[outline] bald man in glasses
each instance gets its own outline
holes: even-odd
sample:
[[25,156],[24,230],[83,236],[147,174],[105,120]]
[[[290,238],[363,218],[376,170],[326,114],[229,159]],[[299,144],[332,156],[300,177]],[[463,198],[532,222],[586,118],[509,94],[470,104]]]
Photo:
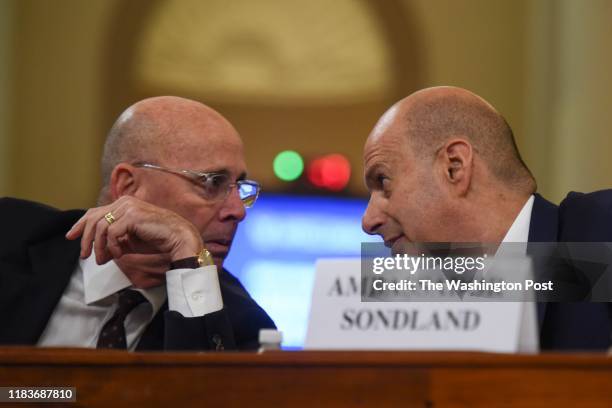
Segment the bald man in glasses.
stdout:
[[42,346],[67,346],[137,350],[215,350],[256,348],[259,328],[274,328],[274,323],[247,293],[238,280],[222,268],[238,226],[257,197],[260,185],[247,179],[242,142],[234,127],[217,112],[198,102],[168,96],[146,99],[135,104],[122,113],[108,134],[102,159],[102,188],[95,208],[62,212],[36,203],[6,198],[0,201],[1,213],[11,221],[0,237],[0,344],[36,344]]

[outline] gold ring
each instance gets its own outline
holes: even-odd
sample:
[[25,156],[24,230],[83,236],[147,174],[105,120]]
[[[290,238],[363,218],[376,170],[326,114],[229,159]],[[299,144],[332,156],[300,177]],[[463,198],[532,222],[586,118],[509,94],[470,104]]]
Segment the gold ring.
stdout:
[[110,225],[116,221],[115,217],[113,216],[112,212],[108,212],[108,213],[104,215],[104,218],[108,223]]

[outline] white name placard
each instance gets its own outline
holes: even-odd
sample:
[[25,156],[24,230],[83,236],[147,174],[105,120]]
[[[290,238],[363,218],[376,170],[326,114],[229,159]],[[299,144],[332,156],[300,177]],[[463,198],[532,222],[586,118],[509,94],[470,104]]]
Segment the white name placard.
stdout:
[[304,349],[418,350],[461,350],[503,352],[511,353],[520,351],[533,352],[538,350],[535,338],[535,304],[516,302],[361,302],[361,285],[360,258],[354,259],[327,259],[318,261],[317,265],[307,332]]

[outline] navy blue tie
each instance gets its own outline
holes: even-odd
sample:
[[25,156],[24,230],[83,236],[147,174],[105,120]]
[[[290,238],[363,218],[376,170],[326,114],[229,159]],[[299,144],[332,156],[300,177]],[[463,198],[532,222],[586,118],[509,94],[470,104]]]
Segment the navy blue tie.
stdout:
[[124,323],[127,316],[136,306],[146,301],[145,297],[138,291],[130,290],[123,290],[119,293],[118,306],[114,315],[106,322],[102,328],[97,344],[97,348],[120,349],[127,349],[127,343]]

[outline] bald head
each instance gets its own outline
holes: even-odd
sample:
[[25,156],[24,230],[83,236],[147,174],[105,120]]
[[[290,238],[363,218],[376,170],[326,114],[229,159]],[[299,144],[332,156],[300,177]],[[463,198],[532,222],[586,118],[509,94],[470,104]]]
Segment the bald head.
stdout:
[[[433,159],[437,150],[444,146],[447,141],[455,137],[466,139],[487,166],[492,175],[505,185],[514,188],[523,189],[530,194],[534,192],[536,187],[534,178],[520,157],[511,129],[505,120],[490,104],[480,97],[464,89],[453,87],[435,87],[419,91],[401,100],[388,111],[379,122],[378,127],[387,127],[386,123],[399,123],[398,128],[404,136],[417,159]],[[373,137],[379,132],[375,129]]]
[[196,101],[173,96],[161,96],[142,100],[129,107],[121,114],[112,127],[105,142],[101,165],[102,182],[103,187],[98,201],[105,201],[113,169],[120,163],[130,163],[141,161],[178,166],[199,154],[207,154],[202,150],[209,146],[224,144],[229,146],[242,144],[239,135],[228,121],[216,111]]
[[517,216],[535,190],[535,182],[520,157],[510,129],[503,117],[488,103],[478,96],[463,89],[448,87],[437,87],[419,91],[398,102],[382,116],[364,146],[364,169],[366,183],[370,192],[370,199],[363,217],[363,228],[367,233],[380,235],[388,246],[400,252],[406,242],[502,242]]

